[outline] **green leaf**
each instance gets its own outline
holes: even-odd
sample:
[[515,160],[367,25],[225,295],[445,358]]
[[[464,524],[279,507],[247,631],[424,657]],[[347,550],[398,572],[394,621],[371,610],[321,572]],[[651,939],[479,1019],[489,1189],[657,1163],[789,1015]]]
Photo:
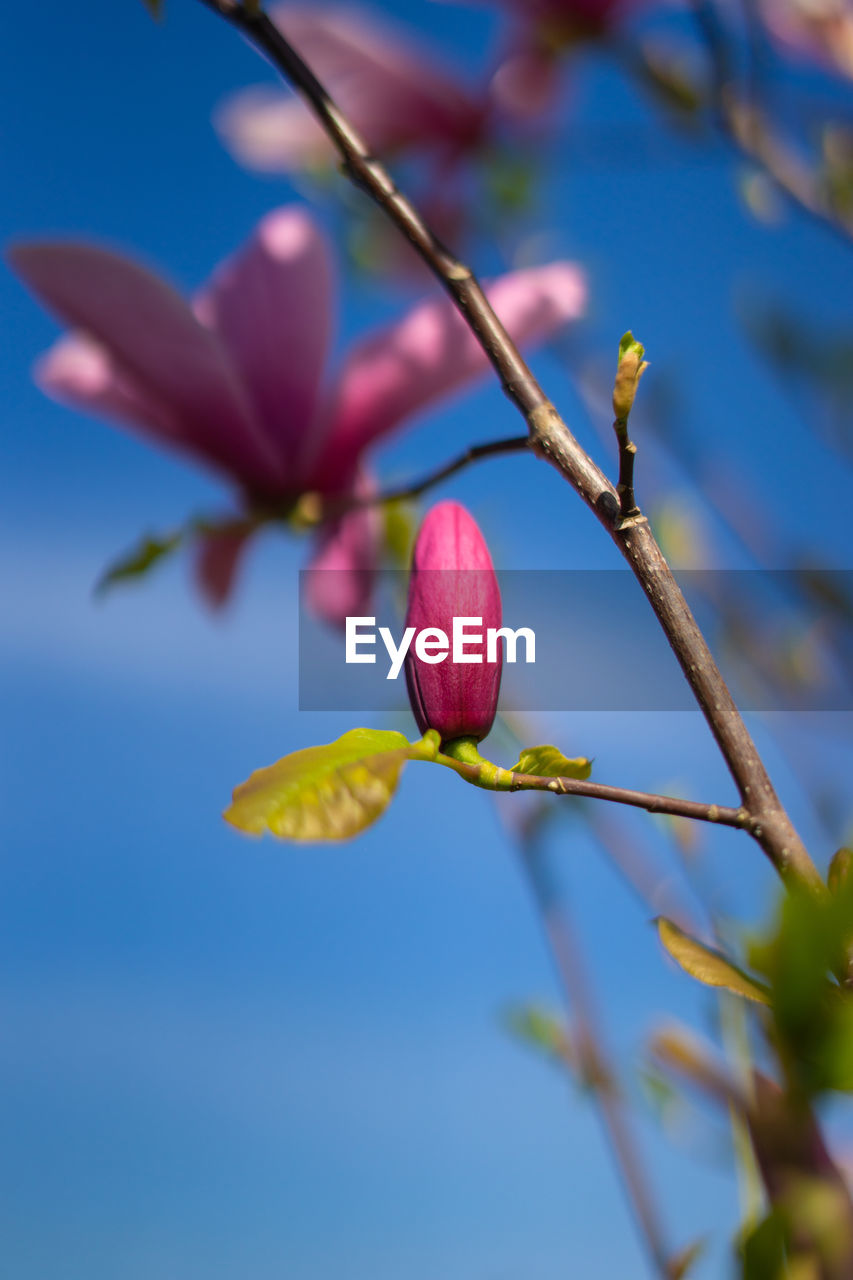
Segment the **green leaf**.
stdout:
[[522,750],[518,763],[512,767],[512,772],[549,777],[566,777],[581,780],[589,779],[593,762],[586,758],[566,758],[554,745],[543,745]]
[[426,758],[420,744],[410,744],[401,732],[360,728],[352,730],[330,744],[302,749],[255,773],[234,791],[232,803],[223,815],[227,821],[247,834],[261,834],[267,830],[278,837],[296,841],[347,840],[364,830],[384,812],[396,789],[402,769],[409,758]]
[[775,1209],[741,1241],[742,1280],[782,1280],[786,1273],[785,1259],[789,1233],[789,1228],[786,1215],[780,1209]]
[[824,1087],[848,1093],[853,1092],[853,996],[848,991],[838,992],[836,999],[831,1000],[824,1038],[815,1055],[818,1069],[818,1083]]
[[782,901],[775,933],[752,949],[751,962],[770,983],[776,1031],[791,1071],[795,1073],[799,1087],[810,1095],[829,1089],[853,1090],[853,992],[837,982],[835,976],[846,982],[850,972],[851,926],[853,922],[853,878],[835,875],[834,892],[821,895],[790,891]]
[[105,570],[95,586],[95,595],[103,595],[119,583],[142,577],[152,568],[178,548],[183,540],[184,533],[181,531],[161,537],[146,535],[137,546],[125,553]]
[[562,1019],[553,1013],[532,1005],[527,1005],[510,1009],[506,1015],[506,1023],[510,1031],[522,1041],[552,1056],[563,1057],[568,1053],[568,1038]]
[[681,1108],[683,1100],[671,1081],[656,1070],[648,1068],[638,1072],[638,1080],[645,1103],[657,1121],[666,1126],[669,1114]]
[[635,339],[631,330],[625,332],[620,340],[618,354],[618,361],[620,364],[629,353],[636,356],[638,364],[643,358],[645,353],[645,349],[642,343]]
[[769,1004],[769,992],[764,986],[755,981],[719,952],[702,944],[664,917],[658,917],[656,922],[660,939],[665,949],[681,968],[691,976],[706,985],[723,988],[747,999],[764,1004]]

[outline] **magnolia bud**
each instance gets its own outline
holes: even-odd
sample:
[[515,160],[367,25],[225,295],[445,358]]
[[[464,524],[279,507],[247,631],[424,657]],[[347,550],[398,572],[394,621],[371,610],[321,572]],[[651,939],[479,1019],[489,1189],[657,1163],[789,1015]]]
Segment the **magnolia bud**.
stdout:
[[617,422],[626,423],[631,411],[640,377],[649,365],[643,359],[645,352],[643,345],[633,338],[633,334],[628,330],[620,341],[618,366],[613,391],[613,410]]
[[[464,507],[448,500],[435,506],[424,519],[415,544],[409,586],[406,626],[416,628],[416,635],[424,629],[439,629],[451,638],[455,619],[482,619],[482,625],[469,624],[471,632],[485,634],[488,629],[501,627],[501,596],[488,548],[476,523]],[[432,663],[420,656],[414,643],[406,656],[406,676],[411,706],[421,733],[434,728],[445,743],[461,737],[479,741],[489,733],[496,713],[501,675],[502,650],[498,642],[495,661],[488,662],[484,644],[479,648],[469,643],[465,649],[466,656],[480,661],[454,662],[452,651],[439,661],[424,648],[421,652],[433,657]]]

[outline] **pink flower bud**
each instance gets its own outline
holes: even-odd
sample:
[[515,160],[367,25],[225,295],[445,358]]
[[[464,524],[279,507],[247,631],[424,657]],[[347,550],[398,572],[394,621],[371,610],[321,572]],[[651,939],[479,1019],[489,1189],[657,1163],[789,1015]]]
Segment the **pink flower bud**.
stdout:
[[[408,594],[407,626],[417,630],[406,659],[406,676],[411,706],[421,732],[434,728],[445,743],[464,736],[480,741],[490,732],[496,712],[501,676],[502,649],[498,639],[494,661],[487,662],[486,632],[501,627],[501,596],[486,542],[471,515],[458,503],[446,501],[435,506],[423,521],[415,545]],[[465,629],[469,635],[482,636],[482,643],[467,641],[463,653],[472,661],[453,662],[454,619],[468,619]],[[450,648],[441,661],[436,661],[438,644],[431,649],[417,641],[419,634],[427,628],[440,630],[447,636]]]

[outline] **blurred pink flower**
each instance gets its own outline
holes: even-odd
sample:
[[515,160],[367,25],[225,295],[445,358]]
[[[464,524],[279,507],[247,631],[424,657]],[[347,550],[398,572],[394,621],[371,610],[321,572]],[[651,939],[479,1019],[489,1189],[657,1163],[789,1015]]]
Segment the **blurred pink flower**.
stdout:
[[759,12],[770,35],[788,51],[831,68],[849,78],[853,78],[853,4],[848,0],[759,0]]
[[513,30],[505,45],[506,51],[493,76],[489,88],[489,97],[498,116],[520,122],[538,118],[554,104],[559,87],[559,63],[562,55],[583,41],[604,37],[620,22],[634,11],[648,6],[652,0],[436,0],[437,3],[473,3],[504,9],[513,15]]
[[[467,153],[483,140],[491,107],[486,93],[470,91],[386,21],[350,5],[283,5],[273,7],[270,15],[327,88],[336,102],[377,152],[385,154],[413,146],[438,153],[445,162]],[[214,120],[224,141],[237,159],[251,168],[273,171],[307,170],[327,163],[334,155],[331,145],[303,101],[279,88],[257,86],[234,94],[218,111]]]
[[554,48],[581,39],[602,35],[633,10],[648,6],[652,0],[438,0],[439,3],[474,3],[505,8],[515,14],[527,30],[536,34],[537,43]]
[[540,25],[545,33],[555,40],[568,40],[602,34],[630,11],[639,7],[650,0],[489,0],[513,11],[527,24]]
[[[161,279],[125,257],[81,241],[19,244],[9,252],[11,264],[28,286],[75,332],[60,339],[37,363],[36,380],[46,393],[79,409],[120,421],[158,444],[181,451],[221,473],[237,487],[242,511],[284,510],[307,492],[342,501],[369,491],[364,452],[436,400],[487,369],[487,359],[447,299],[424,301],[393,326],[354,343],[339,372],[329,379],[326,368],[333,323],[334,289],[328,244],[305,210],[293,205],[267,214],[247,243],[221,265],[191,305]],[[504,275],[489,288],[490,298],[513,337],[521,343],[542,340],[582,312],[586,289],[578,267],[559,262]],[[313,596],[317,609],[330,619],[361,611],[352,600],[366,593],[379,550],[379,517],[374,508],[360,508],[328,521],[320,529],[313,564],[352,571],[351,600],[330,600],[317,573]],[[203,537],[197,567],[200,585],[215,604],[226,600],[251,530],[235,526]]]
[[[423,521],[416,540],[409,584],[406,626],[417,630],[440,629],[449,638],[454,632],[453,618],[481,619],[474,631],[484,634],[488,628],[500,628],[502,609],[500,591],[485,538],[470,513],[458,503],[444,500],[432,508]],[[483,654],[480,661],[456,664],[447,653],[442,661],[420,659],[411,646],[405,658],[407,686],[412,710],[421,733],[434,728],[445,743],[465,736],[478,742],[490,732],[496,713],[501,679],[502,651],[499,647],[497,660],[489,663]]]

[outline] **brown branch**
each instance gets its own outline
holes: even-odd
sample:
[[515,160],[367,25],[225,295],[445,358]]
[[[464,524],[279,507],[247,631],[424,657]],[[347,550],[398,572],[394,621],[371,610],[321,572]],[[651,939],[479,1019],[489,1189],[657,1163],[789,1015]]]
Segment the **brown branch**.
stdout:
[[691,819],[752,832],[757,822],[746,809],[726,807],[588,781],[562,777],[552,778],[513,772],[511,790],[525,790],[546,791],[560,795],[570,795],[603,800],[642,809],[652,814],[660,814]]
[[734,808],[705,803],[563,776],[537,775],[502,769],[488,761],[468,761],[440,752],[436,758],[439,763],[451,769],[470,783],[487,790],[510,791],[535,791],[596,799],[642,809],[650,813],[691,819],[753,832],[758,820],[744,808]]
[[498,374],[504,390],[528,423],[531,447],[560,471],[606,528],[637,577],[669,641],[732,774],[742,802],[757,820],[753,835],[785,881],[805,883],[815,890],[823,883],[781,803],[720,672],[644,516],[623,520],[615,488],[582,448],[547,397],[495,313],[473,273],[438,240],[322,86],[317,77],[266,14],[249,11],[232,0],[200,0],[205,5],[243,32],[303,97],[339,153],[346,173],[404,234],[451,297]]
[[323,506],[324,517],[331,514],[340,514],[350,510],[415,499],[476,461],[489,457],[527,451],[531,448],[529,436],[519,436],[473,445],[454,459],[431,472],[418,481],[376,494],[341,501],[338,505],[333,501]]

